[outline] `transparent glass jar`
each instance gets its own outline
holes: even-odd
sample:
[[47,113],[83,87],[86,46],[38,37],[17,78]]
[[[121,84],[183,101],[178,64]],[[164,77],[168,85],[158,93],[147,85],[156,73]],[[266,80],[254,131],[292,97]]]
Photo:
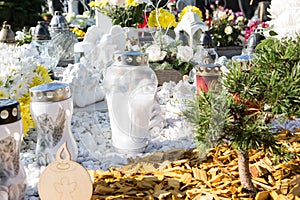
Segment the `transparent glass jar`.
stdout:
[[60,55],[59,62],[58,66],[66,66],[69,64],[74,63],[74,46],[78,41],[76,37],[69,29],[68,23],[64,16],[63,16],[61,11],[55,11],[50,23],[50,34],[53,41],[59,50],[59,57]]
[[152,113],[158,81],[154,71],[148,66],[148,54],[139,52],[119,52],[114,54],[114,63],[109,67],[107,69],[104,79],[104,86],[106,90],[106,97],[110,119],[110,121],[112,132],[112,144],[119,152],[129,152],[136,153],[144,151],[144,150],[148,143],[149,125]]
[[52,40],[47,26],[44,21],[38,21],[38,25],[34,28],[31,44],[37,51],[39,55],[38,58],[36,58],[39,63],[45,67],[46,67],[51,70],[53,70],[57,65],[59,61],[59,50]]
[[30,90],[31,101],[30,106],[31,114],[36,124],[37,130],[37,136],[36,153],[37,161],[39,165],[47,165],[55,160],[57,151],[65,141],[67,143],[67,147],[70,152],[71,156],[71,160],[75,161],[77,160],[78,152],[77,145],[71,131],[71,119],[73,112],[73,101],[71,95],[70,88],[68,84],[57,82],[53,82],[51,83],[45,84],[33,87]]
[[7,99],[0,99],[0,199],[3,200],[20,199],[24,199],[26,187],[26,175],[22,164],[20,161],[20,148],[23,135],[23,127],[21,119],[19,103],[18,101]]

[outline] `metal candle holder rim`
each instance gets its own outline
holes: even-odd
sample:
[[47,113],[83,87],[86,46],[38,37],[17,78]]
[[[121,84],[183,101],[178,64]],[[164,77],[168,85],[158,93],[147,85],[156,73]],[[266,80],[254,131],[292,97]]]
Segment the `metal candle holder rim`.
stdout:
[[113,58],[114,64],[121,65],[141,66],[148,65],[148,53],[146,53],[135,51],[125,51],[121,52],[115,52]]
[[65,83],[56,82],[52,82],[50,83],[44,84],[33,87],[30,89],[30,93],[31,101],[34,102],[56,102],[65,100],[71,97],[71,93],[69,85]]
[[65,17],[63,16],[62,11],[55,11],[53,16],[50,22],[50,26],[51,30],[56,31],[70,30],[69,29],[68,23]]
[[14,43],[15,41],[15,35],[13,31],[12,32],[11,27],[8,23],[7,25],[7,21],[4,21],[3,24],[2,28],[0,32],[0,42],[3,43]]
[[10,99],[0,99],[0,125],[12,123],[20,120],[21,119],[20,110],[20,106],[18,101]]
[[39,21],[38,20],[37,25],[34,30],[32,37],[32,40],[51,40],[51,37],[47,26],[44,21]]
[[218,64],[203,64],[195,66],[196,68],[196,75],[201,76],[219,76],[219,75],[221,71],[221,66]]

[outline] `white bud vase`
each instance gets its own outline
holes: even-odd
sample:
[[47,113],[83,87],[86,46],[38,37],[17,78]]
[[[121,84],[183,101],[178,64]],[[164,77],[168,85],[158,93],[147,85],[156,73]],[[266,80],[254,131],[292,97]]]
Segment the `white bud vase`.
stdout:
[[73,112],[73,99],[72,101],[69,85],[64,83],[53,82],[46,84],[37,86],[30,89],[31,101],[31,114],[33,118],[36,123],[37,131],[37,136],[36,153],[37,161],[39,165],[46,165],[55,160],[56,155],[57,151],[61,145],[65,142],[66,143],[71,155],[71,160],[75,161],[77,160],[78,152],[77,145],[71,131],[71,119]]
[[0,200],[24,199],[26,187],[26,176],[22,165],[20,161],[20,150],[21,142],[23,134],[23,129],[20,112],[19,104],[17,101],[6,99],[0,99]]

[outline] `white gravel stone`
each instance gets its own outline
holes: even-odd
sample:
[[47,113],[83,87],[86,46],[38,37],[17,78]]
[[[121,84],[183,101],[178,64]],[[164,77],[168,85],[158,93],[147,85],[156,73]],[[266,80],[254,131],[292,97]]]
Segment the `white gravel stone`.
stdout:
[[[149,131],[148,142],[144,153],[134,154],[129,154],[117,152],[111,143],[111,132],[108,112],[90,111],[75,111],[72,118],[72,131],[77,142],[78,148],[78,158],[77,162],[87,169],[97,170],[98,169],[106,170],[112,166],[119,166],[127,164],[129,158],[142,157],[155,152],[162,152],[178,148],[191,149],[195,147],[192,136],[192,128],[183,119],[179,114],[183,106],[178,103],[181,102],[173,98],[175,83],[171,82],[169,83],[165,83],[159,90],[157,94],[161,109],[161,114],[163,118],[163,121]],[[33,130],[24,140],[22,144],[21,156],[21,160],[25,168],[27,176],[27,190],[25,200],[38,200],[37,184],[39,179],[39,175],[45,167],[40,168],[36,163],[35,154],[36,132]],[[280,123],[274,124],[274,127],[280,128],[281,127],[292,129],[299,126],[300,120],[296,120],[291,123],[287,122],[281,125]]]

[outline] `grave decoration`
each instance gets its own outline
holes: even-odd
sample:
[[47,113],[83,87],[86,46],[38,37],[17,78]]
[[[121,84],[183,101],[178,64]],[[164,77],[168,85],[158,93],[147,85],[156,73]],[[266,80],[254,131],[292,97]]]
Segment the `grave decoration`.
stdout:
[[70,160],[71,156],[68,150],[66,142],[58,149],[56,156],[56,160],[50,163],[45,169],[40,176],[40,179],[38,185],[38,189],[41,200],[51,200],[55,199],[60,200],[89,200],[92,195],[92,183],[91,178],[87,171],[79,164],[75,162]]
[[20,108],[19,102],[15,100],[5,99],[0,99],[0,170],[1,168],[0,175],[1,175],[0,182],[0,199],[6,200],[11,199],[23,199],[25,194],[26,186],[26,175],[21,162],[20,161],[20,150],[23,133],[23,126],[21,121]]
[[149,125],[152,114],[157,86],[157,79],[155,74],[148,64],[148,54],[139,52],[118,52],[114,54],[114,62],[107,70],[104,79],[104,86],[106,90],[106,96],[112,131],[112,143],[117,150],[125,152],[143,152],[147,144],[147,138],[149,134]]
[[72,134],[71,129],[71,119],[73,112],[73,100],[72,100],[70,88],[68,84],[57,82],[54,82],[37,86],[30,89],[31,102],[30,104],[31,114],[36,124],[37,129],[38,133],[37,139],[36,150],[37,161],[39,165],[46,165],[50,163],[55,160],[55,156],[58,149],[64,142],[66,142],[71,155],[71,160],[76,160],[78,154],[77,145]]

